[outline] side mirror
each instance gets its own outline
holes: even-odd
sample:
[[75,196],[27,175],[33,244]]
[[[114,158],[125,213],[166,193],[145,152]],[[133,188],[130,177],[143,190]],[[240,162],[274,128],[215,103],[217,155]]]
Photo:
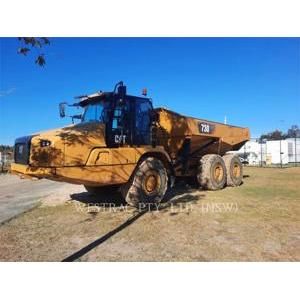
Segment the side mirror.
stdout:
[[59,113],[61,118],[64,118],[65,116],[65,103],[60,103],[59,106]]

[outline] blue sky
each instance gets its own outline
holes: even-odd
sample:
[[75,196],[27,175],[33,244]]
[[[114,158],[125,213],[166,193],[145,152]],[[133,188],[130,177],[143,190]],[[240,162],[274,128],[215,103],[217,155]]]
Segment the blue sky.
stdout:
[[300,124],[300,39],[292,38],[50,38],[51,45],[45,49],[47,64],[43,69],[34,64],[35,50],[26,57],[15,54],[19,46],[16,38],[0,38],[0,144],[14,144],[14,138],[43,130],[60,127],[70,123],[70,119],[60,119],[58,115],[58,102],[65,101],[73,102],[73,96],[90,93],[100,90],[110,91],[116,82],[122,80],[126,83],[128,92],[140,96],[142,88],[147,87],[149,96],[153,98],[154,105],[167,107],[180,113],[211,120],[223,122],[225,114],[229,124],[249,127],[253,136],[276,129],[285,130],[293,124]]

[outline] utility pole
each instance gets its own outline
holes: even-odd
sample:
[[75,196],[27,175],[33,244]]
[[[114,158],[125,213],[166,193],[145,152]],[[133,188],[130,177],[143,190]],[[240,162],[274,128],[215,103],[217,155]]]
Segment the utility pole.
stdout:
[[260,165],[262,168],[263,164],[262,159],[263,161],[262,147],[263,140],[261,138],[260,144],[261,142],[261,161]]
[[297,141],[297,137],[295,133],[295,168],[297,165],[297,147],[296,145]]
[[265,142],[265,155],[266,167],[267,165],[267,158],[268,154],[267,149],[267,139]]
[[[283,167],[282,162],[282,153],[281,146],[282,138],[280,138],[280,161],[281,169]],[[280,120],[280,122],[284,123],[286,121],[284,120]]]
[[280,163],[282,169],[282,152],[281,141],[282,141],[280,138]]

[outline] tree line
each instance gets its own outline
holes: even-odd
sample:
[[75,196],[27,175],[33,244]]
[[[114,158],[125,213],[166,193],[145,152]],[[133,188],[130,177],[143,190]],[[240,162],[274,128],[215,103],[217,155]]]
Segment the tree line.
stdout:
[[0,145],[0,152],[7,152],[5,153],[10,152],[11,152],[15,149],[11,146],[7,145]]
[[284,131],[277,130],[264,134],[263,133],[260,137],[260,141],[265,140],[279,140],[289,138],[300,138],[300,129],[298,125],[292,125],[290,129],[287,130],[287,132],[282,132]]

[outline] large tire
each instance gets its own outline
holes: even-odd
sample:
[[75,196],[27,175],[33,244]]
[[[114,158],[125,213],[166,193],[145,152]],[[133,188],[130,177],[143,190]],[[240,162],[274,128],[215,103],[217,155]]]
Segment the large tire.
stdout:
[[92,195],[96,195],[115,192],[121,187],[118,185],[100,186],[90,186],[84,185],[84,186],[88,193]]
[[200,161],[197,177],[199,183],[203,189],[212,190],[217,190],[221,189],[225,186],[226,182],[226,169],[225,164],[221,156],[214,154],[209,154],[203,156]]
[[234,154],[227,154],[223,156],[223,159],[225,163],[227,174],[227,186],[237,186],[241,185],[243,178],[243,166],[238,156]]
[[167,190],[168,182],[168,176],[167,171],[162,162],[158,159],[150,157],[142,161],[137,167],[133,175],[129,181],[125,185],[121,187],[121,192],[125,200],[129,205],[137,207],[141,207],[141,204],[145,205],[155,204],[160,203],[164,196]]

